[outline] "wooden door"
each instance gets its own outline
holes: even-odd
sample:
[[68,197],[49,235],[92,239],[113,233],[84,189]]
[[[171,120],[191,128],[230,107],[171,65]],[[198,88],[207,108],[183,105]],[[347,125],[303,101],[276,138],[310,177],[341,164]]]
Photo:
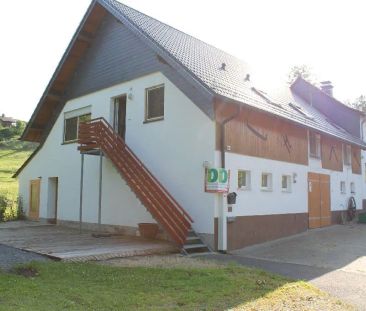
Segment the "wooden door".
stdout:
[[126,95],[124,95],[114,99],[114,118],[113,123],[115,131],[124,139],[125,139],[126,125]]
[[32,220],[38,220],[39,218],[40,192],[40,179],[35,179],[37,180],[31,180],[30,183],[30,199],[29,214],[29,218]]
[[320,200],[321,194],[319,175],[314,173],[308,173],[308,208],[309,224],[309,228],[317,228],[321,226],[321,211]]
[[320,174],[320,186],[321,200],[320,204],[321,208],[321,227],[329,226],[331,225],[331,221],[330,200],[330,176],[328,175]]
[[330,197],[330,176],[328,175],[313,173],[308,173],[308,204],[309,226],[310,229],[328,226],[331,224]]

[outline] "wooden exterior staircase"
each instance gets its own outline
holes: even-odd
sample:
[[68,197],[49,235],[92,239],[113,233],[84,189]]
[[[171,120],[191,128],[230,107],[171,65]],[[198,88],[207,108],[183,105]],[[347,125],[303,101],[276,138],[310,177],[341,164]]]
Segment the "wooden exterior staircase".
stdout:
[[97,118],[85,123],[80,123],[78,140],[80,153],[86,153],[101,152],[110,159],[130,188],[155,219],[162,227],[174,242],[175,241],[179,246],[184,248],[188,236],[191,231],[191,225],[193,221],[189,215],[176,201],[154,176],[145,166],[125,143],[121,136],[116,133],[111,125],[103,118]]

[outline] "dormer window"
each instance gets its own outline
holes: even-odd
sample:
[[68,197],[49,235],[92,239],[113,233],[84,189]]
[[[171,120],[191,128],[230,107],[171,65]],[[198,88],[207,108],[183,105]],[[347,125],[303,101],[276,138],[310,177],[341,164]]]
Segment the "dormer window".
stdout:
[[320,136],[319,134],[313,132],[309,132],[309,153],[310,157],[316,158],[320,158],[321,143]]

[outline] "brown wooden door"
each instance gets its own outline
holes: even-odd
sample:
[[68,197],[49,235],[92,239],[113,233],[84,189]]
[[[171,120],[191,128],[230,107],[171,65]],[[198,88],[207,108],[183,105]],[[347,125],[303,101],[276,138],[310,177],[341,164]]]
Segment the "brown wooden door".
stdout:
[[308,206],[309,224],[309,228],[317,228],[331,225],[330,199],[330,176],[328,175],[313,173],[308,173]]
[[330,200],[330,176],[328,175],[320,174],[320,186],[321,192],[320,190],[321,196],[321,200],[320,204],[321,208],[321,227],[323,227],[331,225],[331,221]]
[[35,179],[37,180],[31,180],[30,183],[30,199],[29,214],[29,218],[32,220],[38,220],[39,218],[40,195],[40,179]]
[[126,95],[124,95],[114,99],[114,121],[113,119],[114,127],[115,131],[124,139],[125,139],[126,125]]

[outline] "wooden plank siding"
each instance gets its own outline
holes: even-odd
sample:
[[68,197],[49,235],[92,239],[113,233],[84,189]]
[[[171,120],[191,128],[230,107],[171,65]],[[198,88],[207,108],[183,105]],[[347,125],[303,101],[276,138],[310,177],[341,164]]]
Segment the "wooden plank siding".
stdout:
[[361,162],[361,150],[359,147],[353,146],[351,147],[352,159],[351,157],[352,168],[352,173],[355,174],[360,174],[362,173]]
[[[226,151],[229,146],[231,152],[250,156],[259,157],[275,160],[289,162],[299,164],[308,165],[308,153],[307,130],[278,118],[254,111],[248,109],[243,107],[239,116],[225,125],[225,137]],[[215,111],[217,124],[216,129],[216,148],[220,150],[220,126],[219,122],[231,115],[238,109],[229,104],[215,103]]]
[[329,136],[321,135],[321,152],[322,168],[324,169],[328,169],[336,171],[343,171],[343,161],[342,142]]

